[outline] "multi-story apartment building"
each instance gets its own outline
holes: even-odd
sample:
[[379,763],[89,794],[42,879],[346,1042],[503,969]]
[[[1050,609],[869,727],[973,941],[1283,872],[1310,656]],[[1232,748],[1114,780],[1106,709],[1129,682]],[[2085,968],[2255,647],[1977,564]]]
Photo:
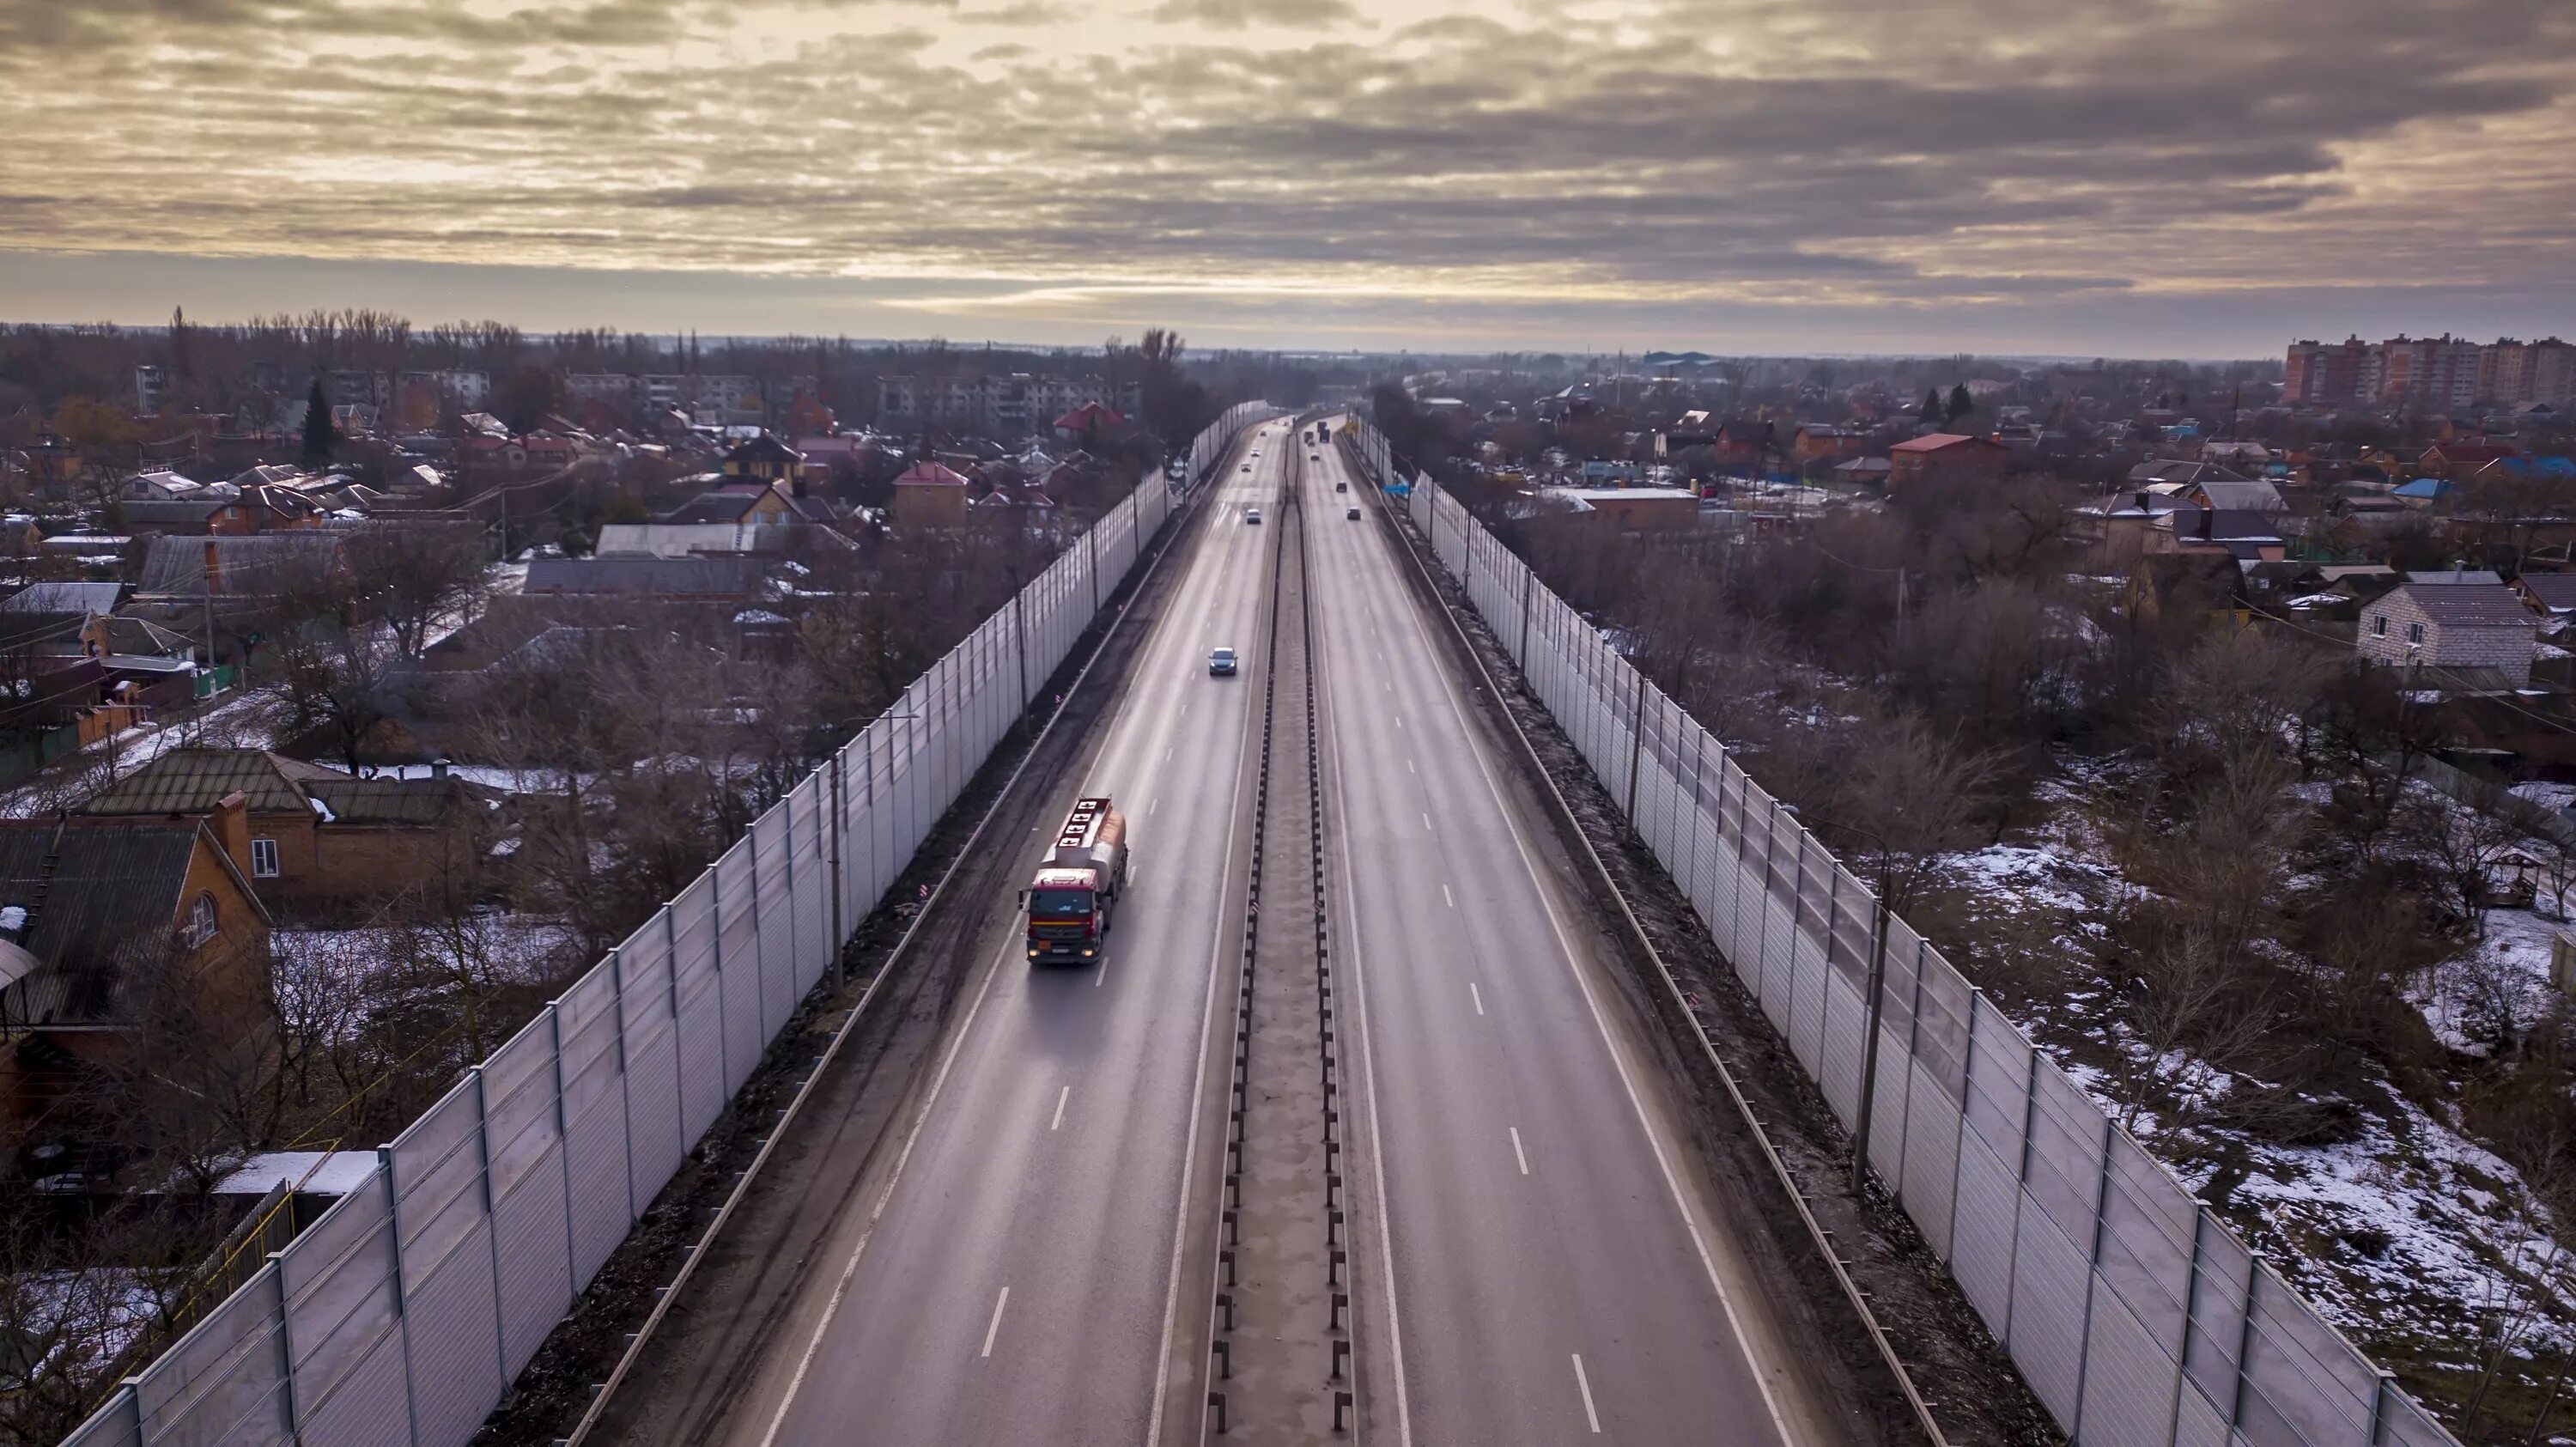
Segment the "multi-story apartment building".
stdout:
[[[600,401],[640,415],[677,409],[723,421],[752,410],[762,403],[783,403],[795,388],[769,397],[754,377],[736,374],[574,374],[565,377],[567,393],[580,401]],[[789,379],[810,391],[812,378]]]
[[1046,431],[1055,418],[1092,403],[1133,416],[1140,388],[1134,383],[1113,384],[1099,377],[1067,378],[1043,374],[1013,373],[944,378],[884,377],[879,382],[879,422],[891,426],[933,425],[1009,440]]
[[2301,339],[2290,344],[2286,352],[2284,400],[2293,405],[2401,406],[2429,410],[2460,410],[2480,403],[2515,404],[2542,402],[2562,409],[2576,402],[2576,346],[2554,337],[2528,342],[2507,337],[2485,346],[2449,336],[2418,338],[2402,335],[2376,343],[2364,343],[2356,336],[2336,345]]

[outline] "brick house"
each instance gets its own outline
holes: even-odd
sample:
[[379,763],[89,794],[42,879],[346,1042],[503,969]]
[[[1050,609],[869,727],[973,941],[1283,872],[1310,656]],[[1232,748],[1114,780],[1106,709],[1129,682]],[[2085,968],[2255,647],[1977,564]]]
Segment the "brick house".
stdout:
[[1896,444],[1890,451],[1889,487],[1947,481],[1992,483],[2001,479],[2010,451],[1993,439],[1955,434],[1933,433]]
[[2356,641],[2357,654],[2370,662],[2442,670],[2493,669],[2519,686],[2529,681],[2535,648],[2534,619],[2518,595],[2501,584],[2408,584],[2396,588],[2364,607]]
[[126,1065],[140,1031],[175,1007],[192,1013],[208,1040],[259,1043],[267,1036],[266,911],[218,836],[246,834],[238,798],[206,819],[119,819],[72,817],[0,820],[0,1152],[64,1127],[53,1113],[73,1097],[86,1072]]
[[242,799],[244,833],[223,843],[238,870],[263,894],[282,901],[346,901],[389,895],[412,885],[471,874],[492,840],[498,792],[451,777],[364,779],[256,749],[178,748],[97,794],[81,806],[79,814],[92,817],[212,818],[230,798]]
[[896,526],[907,530],[922,528],[958,528],[965,525],[968,483],[963,475],[938,462],[924,460],[894,478],[895,495],[893,513]]

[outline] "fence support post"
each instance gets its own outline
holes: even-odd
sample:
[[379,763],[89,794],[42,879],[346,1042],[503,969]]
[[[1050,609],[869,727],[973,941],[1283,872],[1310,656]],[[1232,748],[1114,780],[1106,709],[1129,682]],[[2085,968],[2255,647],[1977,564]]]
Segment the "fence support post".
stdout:
[[1526,673],[1528,669],[1528,652],[1531,610],[1531,599],[1535,576],[1534,569],[1524,566],[1524,584],[1521,595],[1521,620],[1519,645],[1514,661]]
[[1647,680],[1642,668],[1632,668],[1636,678],[1631,720],[1632,747],[1626,793],[1625,811],[1631,832],[1643,835],[1636,821],[1636,798],[1645,728],[1644,713]]
[[830,818],[826,833],[829,850],[830,902],[829,923],[830,929],[829,944],[833,987],[836,993],[845,987],[843,915],[844,882],[842,856],[847,820],[844,786],[846,743],[834,750],[830,760]]
[[552,1043],[552,1067],[554,1082],[554,1109],[558,1148],[565,1163],[563,1202],[564,1246],[569,1280],[578,1276],[572,1202],[571,1145],[569,1137],[569,1116],[565,1099],[564,1040],[558,1000],[547,1003],[546,1010]]
[[1030,686],[1028,677],[1026,627],[1024,612],[1025,592],[1024,587],[1013,599],[1014,632],[1019,676],[1019,712],[1023,720],[1030,700]]
[[488,1262],[491,1273],[493,1297],[495,1362],[499,1380],[507,1386],[514,1374],[509,1370],[505,1321],[502,1307],[503,1281],[499,1256],[499,1232],[495,1212],[497,1197],[492,1178],[488,1085],[484,1067],[479,1063],[468,1067],[474,1085],[477,1110],[476,1135],[479,1177],[484,1204]]
[[1854,1126],[1855,1143],[1850,1187],[1856,1199],[1862,1194],[1867,1172],[1879,1064],[1880,1036],[1883,1013],[1885,959],[1889,920],[1884,876],[1874,900],[1871,956],[1866,974],[1867,999],[1862,1080]]
[[[283,1275],[283,1251],[266,1252],[276,1293],[279,1369],[286,1422],[290,1432],[300,1433],[303,1422],[295,1381],[295,1357],[288,1294]],[[498,1299],[496,1294],[496,1320],[498,1313]]]
[[[660,910],[665,940],[665,991],[671,1014],[671,1050],[674,1066],[675,1118],[681,1132],[686,1133],[688,1116],[687,1109],[685,1052],[681,1048],[681,1004],[677,987],[678,964],[675,917],[667,902]],[[726,1037],[724,1002],[725,987],[722,956],[722,919],[718,888],[711,879],[709,894],[709,916],[718,1000],[716,1026],[720,1076],[730,1078],[725,1062]],[[633,1146],[630,1136],[630,1176]]]
[[397,1329],[400,1333],[406,1401],[407,1438],[416,1445],[420,1438],[409,1334],[407,1291],[405,1278],[400,1194],[395,1176],[393,1151],[389,1144],[377,1147],[380,1177],[384,1180],[387,1202],[387,1222],[392,1244],[392,1284]]

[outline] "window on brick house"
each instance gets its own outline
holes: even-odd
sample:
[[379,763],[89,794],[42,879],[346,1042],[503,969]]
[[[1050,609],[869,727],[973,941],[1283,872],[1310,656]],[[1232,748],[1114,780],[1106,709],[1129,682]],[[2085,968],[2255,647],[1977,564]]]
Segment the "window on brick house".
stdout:
[[251,841],[251,859],[253,876],[260,878],[275,878],[280,872],[277,840],[257,837]]
[[2387,619],[2385,614],[2372,616],[2372,630],[2375,636],[2385,636],[2387,629]]
[[200,894],[192,905],[183,933],[187,943],[192,947],[205,945],[215,937],[218,927],[216,906],[211,894]]
[[2425,640],[2424,625],[2420,622],[2408,624],[2408,642],[2416,644],[2420,644]]

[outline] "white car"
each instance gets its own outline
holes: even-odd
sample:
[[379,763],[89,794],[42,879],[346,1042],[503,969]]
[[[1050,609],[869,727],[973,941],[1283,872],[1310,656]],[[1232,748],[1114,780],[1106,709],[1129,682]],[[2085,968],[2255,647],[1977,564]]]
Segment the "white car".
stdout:
[[1260,509],[1256,508],[1246,508],[1245,513],[1245,522],[1250,525],[1259,525],[1262,521]]

